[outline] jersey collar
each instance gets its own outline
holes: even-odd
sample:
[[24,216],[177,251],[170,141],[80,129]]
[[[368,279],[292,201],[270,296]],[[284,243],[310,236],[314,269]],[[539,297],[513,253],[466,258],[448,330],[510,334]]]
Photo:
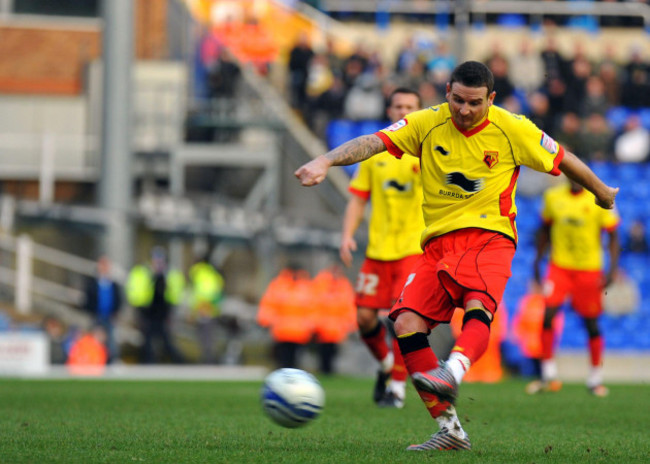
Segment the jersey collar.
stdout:
[[489,125],[490,122],[487,113],[485,118],[482,122],[475,126],[469,129],[465,130],[459,127],[454,120],[452,116],[451,120],[458,131],[466,137],[469,137],[479,132]]

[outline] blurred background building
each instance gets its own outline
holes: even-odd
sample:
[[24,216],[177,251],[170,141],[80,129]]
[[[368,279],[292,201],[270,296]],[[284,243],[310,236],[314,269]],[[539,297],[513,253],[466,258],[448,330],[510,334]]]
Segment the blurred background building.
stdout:
[[[347,140],[383,128],[385,99],[397,85],[417,88],[427,106],[444,101],[444,84],[455,64],[468,58],[486,62],[495,74],[498,104],[529,119],[584,159],[605,181],[622,187],[618,199],[623,243],[621,287],[632,288],[631,302],[621,311],[613,301],[604,319],[607,349],[650,355],[650,279],[648,250],[630,244],[650,235],[650,163],[650,6],[644,1],[520,1],[236,0],[0,0],[0,303],[4,328],[38,328],[45,316],[57,318],[69,328],[86,328],[91,319],[82,310],[84,281],[96,272],[96,258],[105,254],[112,260],[115,280],[123,284],[131,267],[147,262],[154,247],[165,248],[171,268],[186,273],[198,257],[207,257],[225,278],[217,340],[221,363],[264,363],[270,336],[254,323],[259,301],[270,281],[292,261],[314,275],[337,261],[340,225],[351,169],[336,168],[321,187],[302,189],[291,174],[302,163]],[[510,316],[515,314],[529,290],[540,197],[549,180],[526,170],[519,181],[518,216],[520,244],[504,300]],[[133,308],[123,308],[115,330],[124,362],[135,362],[143,340]],[[172,314],[173,334],[190,361],[198,359],[199,347],[189,313],[189,295]],[[577,316],[568,312],[561,347],[565,353],[585,345]],[[527,372],[526,357],[514,338],[506,335],[502,344],[505,362],[516,372]],[[339,364],[358,365],[354,334],[338,355]]]

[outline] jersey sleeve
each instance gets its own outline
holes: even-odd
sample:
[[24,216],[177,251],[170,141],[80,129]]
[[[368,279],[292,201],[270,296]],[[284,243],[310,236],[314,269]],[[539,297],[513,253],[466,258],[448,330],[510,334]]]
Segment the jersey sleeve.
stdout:
[[512,115],[513,121],[513,125],[509,135],[513,140],[513,151],[516,163],[520,165],[524,165],[541,172],[546,172],[556,176],[560,174],[559,165],[564,156],[564,148],[560,145],[552,138],[540,129],[524,116]]
[[363,199],[368,200],[370,196],[371,188],[370,163],[371,160],[367,160],[360,163],[354,175],[349,184],[348,189],[350,193]]
[[601,209],[602,213],[601,214],[601,225],[602,229],[609,231],[613,231],[619,226],[620,222],[620,217],[616,209],[608,210],[610,209]]
[[431,107],[411,113],[403,119],[374,134],[380,137],[386,146],[389,153],[400,159],[405,152],[419,157],[421,154],[421,142],[427,126],[431,127]]

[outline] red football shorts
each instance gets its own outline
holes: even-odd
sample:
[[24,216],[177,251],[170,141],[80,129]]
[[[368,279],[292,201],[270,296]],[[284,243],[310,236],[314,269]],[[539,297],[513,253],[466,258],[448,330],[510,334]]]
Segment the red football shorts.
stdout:
[[485,308],[494,314],[503,294],[507,282],[511,274],[511,264],[515,251],[515,245],[513,241],[501,234],[481,229],[470,228],[455,231],[429,240],[425,246],[424,253],[417,262],[389,316],[394,320],[401,311],[408,309],[419,314],[428,320],[430,329],[441,322],[446,323],[450,321],[456,307],[465,307],[467,302],[472,299],[480,300]]
[[602,295],[604,287],[604,277],[602,271],[585,271],[565,269],[550,263],[544,284],[545,304],[550,307],[560,307],[570,295],[572,308],[581,316],[587,318],[596,318],[602,313]]
[[356,306],[373,309],[388,309],[392,307],[400,293],[403,287],[407,277],[411,272],[420,255],[410,255],[399,260],[389,261],[382,261],[366,258],[360,269],[357,280],[356,289]]

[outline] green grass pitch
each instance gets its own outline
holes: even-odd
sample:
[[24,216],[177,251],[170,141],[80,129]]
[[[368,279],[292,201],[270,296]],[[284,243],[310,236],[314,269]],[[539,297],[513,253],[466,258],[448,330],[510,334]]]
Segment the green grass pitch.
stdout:
[[405,452],[406,445],[426,440],[437,428],[410,385],[404,410],[377,409],[371,402],[372,379],[339,377],[320,378],[326,393],[326,405],[322,417],[300,429],[284,429],[271,422],[262,412],[259,399],[261,382],[57,380],[0,380],[0,462],[4,464],[23,463],[382,463],[441,462],[466,463],[650,463],[650,385],[611,385],[611,395],[604,399],[590,396],[583,385],[566,385],[561,392],[530,397],[525,394],[523,380],[511,380],[492,385],[463,383],[457,409],[474,447],[471,452]]

